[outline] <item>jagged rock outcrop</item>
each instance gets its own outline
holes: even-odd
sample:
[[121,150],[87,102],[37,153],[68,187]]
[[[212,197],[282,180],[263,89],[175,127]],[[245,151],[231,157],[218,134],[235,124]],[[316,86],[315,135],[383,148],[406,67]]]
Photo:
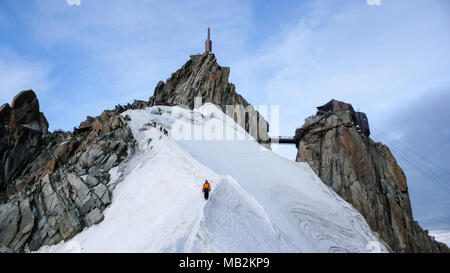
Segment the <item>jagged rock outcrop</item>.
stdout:
[[298,144],[297,162],[307,162],[320,178],[345,200],[353,205],[365,218],[371,228],[378,233],[394,252],[449,252],[448,246],[438,242],[428,235],[428,231],[422,229],[413,218],[407,183],[405,175],[387,146],[380,143],[376,143],[355,126],[354,115],[351,110],[335,111],[331,110],[327,112],[320,112],[315,116],[308,118],[302,128],[302,137]]
[[20,92],[13,100],[11,106],[5,103],[0,109],[0,144],[0,191],[4,190],[7,186],[5,182],[10,180],[33,156],[37,148],[40,137],[48,133],[48,123],[45,117],[40,111],[39,103],[34,92],[30,90]]
[[105,111],[98,117],[88,117],[73,133],[59,131],[48,133],[48,124],[43,114],[39,112],[39,103],[34,92],[30,90],[19,93],[14,99],[10,108],[7,103],[0,108],[0,172],[0,252],[19,252],[38,249],[43,245],[52,245],[71,238],[84,228],[103,221],[103,212],[111,202],[112,192],[115,184],[111,183],[109,171],[133,153],[135,141],[124,118],[115,111]]
[[[191,109],[195,108],[195,97],[201,97],[203,103],[209,102],[217,105],[231,117],[232,117],[248,132],[256,139],[269,140],[268,132],[269,126],[266,120],[257,112],[255,108],[251,105],[240,95],[235,91],[235,85],[228,81],[230,71],[230,67],[222,67],[218,65],[214,54],[206,52],[204,54],[191,56],[190,60],[171,76],[165,83],[161,81],[157,84],[154,94],[149,101],[151,106],[160,104],[179,105],[184,105]],[[227,111],[227,105],[238,106],[242,106],[242,109],[233,108],[236,112]],[[244,117],[246,109],[248,114]]]

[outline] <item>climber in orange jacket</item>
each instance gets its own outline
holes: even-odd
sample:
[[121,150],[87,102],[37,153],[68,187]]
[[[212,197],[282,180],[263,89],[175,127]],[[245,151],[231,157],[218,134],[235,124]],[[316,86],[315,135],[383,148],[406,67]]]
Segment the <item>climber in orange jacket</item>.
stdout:
[[204,192],[204,196],[205,200],[208,200],[209,196],[209,192],[211,191],[211,187],[210,183],[206,180],[203,186],[203,187],[202,191]]

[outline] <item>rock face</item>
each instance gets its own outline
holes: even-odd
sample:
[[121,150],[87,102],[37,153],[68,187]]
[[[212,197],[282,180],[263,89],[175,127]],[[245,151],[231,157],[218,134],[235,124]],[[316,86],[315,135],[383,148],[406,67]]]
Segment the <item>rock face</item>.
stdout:
[[19,93],[14,99],[11,105],[5,104],[0,109],[0,171],[0,252],[19,252],[38,249],[43,245],[52,245],[71,238],[84,228],[103,221],[103,212],[111,202],[111,195],[114,185],[109,184],[111,175],[107,172],[134,152],[134,141],[131,131],[123,117],[116,111],[104,111],[100,117],[88,117],[74,133],[58,131],[53,133],[48,133],[48,124],[43,114],[39,112],[39,103],[34,92],[30,90]]
[[[216,104],[231,117],[232,117],[248,132],[256,139],[269,140],[268,134],[269,126],[266,120],[240,95],[235,91],[235,85],[228,81],[231,68],[219,66],[214,54],[206,52],[204,54],[191,56],[190,60],[180,69],[176,72],[165,82],[159,82],[155,89],[154,95],[150,98],[149,102],[151,106],[160,104],[179,105],[186,105],[190,110],[194,108],[196,97],[200,97],[203,103],[210,102]],[[241,106],[241,109],[232,107],[236,112],[227,111],[227,105],[236,106]],[[244,113],[247,109],[247,114]]]
[[20,92],[13,100],[11,106],[5,103],[0,109],[0,165],[0,191],[5,189],[7,185],[6,182],[10,180],[33,156],[36,151],[39,140],[42,136],[48,133],[48,123],[44,115],[40,111],[39,102],[34,92],[30,90]]
[[308,118],[302,128],[303,135],[298,144],[297,162],[307,162],[320,178],[345,200],[353,205],[365,218],[371,228],[378,233],[394,252],[449,252],[448,246],[438,242],[428,235],[428,231],[422,229],[413,218],[406,177],[387,146],[380,143],[376,143],[355,126],[354,117],[350,110],[321,112],[316,116]]

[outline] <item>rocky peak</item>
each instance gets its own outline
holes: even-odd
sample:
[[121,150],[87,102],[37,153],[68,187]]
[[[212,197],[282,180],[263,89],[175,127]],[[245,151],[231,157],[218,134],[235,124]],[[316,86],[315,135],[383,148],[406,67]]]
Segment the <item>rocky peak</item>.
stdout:
[[6,103],[0,109],[0,191],[5,188],[8,183],[25,164],[32,158],[43,135],[48,134],[48,123],[44,115],[40,111],[39,102],[33,90],[27,90],[21,92],[14,97],[11,106]]
[[20,127],[29,129],[37,131],[41,131],[42,135],[48,132],[48,123],[44,115],[40,112],[40,108],[39,101],[36,96],[33,90],[27,90],[21,92],[15,96],[12,102],[11,106],[10,119],[9,123],[10,131],[12,131]]
[[222,67],[218,65],[214,54],[205,52],[204,54],[191,56],[189,61],[180,69],[171,75],[171,78],[164,82],[160,81],[155,89],[154,95],[150,99],[151,105],[162,104],[170,104],[185,105],[192,109],[194,106],[194,97],[201,97],[204,103],[211,102],[220,105],[232,102],[229,98],[234,98],[241,103],[245,100],[239,98],[240,96],[236,94],[234,85],[228,82],[230,70],[228,67]]
[[[362,116],[355,114],[351,105],[335,101],[318,108],[317,115],[307,118],[304,125],[297,131],[302,133],[298,146],[297,162],[307,162],[320,178],[345,200],[353,205],[365,218],[371,228],[378,233],[394,252],[449,252],[448,246],[438,242],[428,235],[428,231],[422,229],[413,218],[406,176],[387,146],[373,141],[368,135],[368,124],[366,115],[362,121],[357,118]],[[362,129],[367,125],[366,131]]]
[[[256,125],[252,123],[250,118],[246,118],[244,127],[251,135],[257,139],[268,139],[268,133],[269,127],[267,121],[240,95],[236,91],[235,85],[229,82],[230,68],[218,65],[215,55],[208,52],[198,55],[190,56],[190,60],[177,71],[165,82],[159,82],[156,87],[154,94],[148,101],[151,106],[162,104],[177,105],[184,105],[193,110],[196,97],[202,97],[202,103],[210,102],[217,105],[226,113],[226,105],[239,105],[247,109],[249,114],[255,114],[257,117]],[[258,135],[257,133],[259,128],[258,124],[265,124],[260,128],[264,127]],[[236,116],[232,115],[234,119],[237,120]]]

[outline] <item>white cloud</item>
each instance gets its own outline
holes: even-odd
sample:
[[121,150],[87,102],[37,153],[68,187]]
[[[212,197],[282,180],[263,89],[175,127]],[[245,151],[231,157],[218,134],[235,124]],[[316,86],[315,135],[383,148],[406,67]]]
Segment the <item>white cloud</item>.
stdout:
[[49,65],[47,64],[29,60],[18,55],[8,50],[0,48],[0,82],[2,83],[0,86],[0,104],[6,103],[10,103],[16,94],[23,90],[32,89],[40,94],[44,93],[48,90],[52,83],[49,75],[51,70]]
[[[234,71],[234,75],[238,74],[236,82],[238,89],[253,90],[258,93],[262,103],[276,103],[282,105],[281,112],[282,118],[294,119],[301,124],[303,118],[314,113],[314,107],[334,98],[349,101],[357,108],[369,113],[369,118],[372,122],[384,116],[397,106],[420,96],[432,88],[439,87],[448,83],[450,61],[442,56],[448,55],[450,40],[446,32],[446,23],[450,17],[441,10],[438,4],[425,3],[420,5],[405,6],[404,2],[386,3],[378,9],[373,9],[361,3],[349,2],[321,1],[309,6],[307,11],[296,23],[288,27],[278,35],[271,38],[265,47],[251,58],[243,59]],[[259,94],[267,94],[265,98]]]
[[108,90],[108,100],[123,103],[138,99],[146,99],[151,95],[158,81],[165,79],[189,59],[189,55],[203,52],[207,26],[212,27],[213,51],[239,52],[243,46],[251,15],[249,3],[238,1],[228,1],[218,4],[210,1],[180,2],[134,1],[113,1],[84,1],[82,7],[71,13],[57,2],[50,2],[45,6],[37,6],[38,10],[27,17],[32,26],[38,42],[49,48],[63,48],[76,56],[75,62],[81,63],[84,68],[77,76],[82,78],[82,82],[92,82],[91,87],[97,86],[100,96],[102,90]]

